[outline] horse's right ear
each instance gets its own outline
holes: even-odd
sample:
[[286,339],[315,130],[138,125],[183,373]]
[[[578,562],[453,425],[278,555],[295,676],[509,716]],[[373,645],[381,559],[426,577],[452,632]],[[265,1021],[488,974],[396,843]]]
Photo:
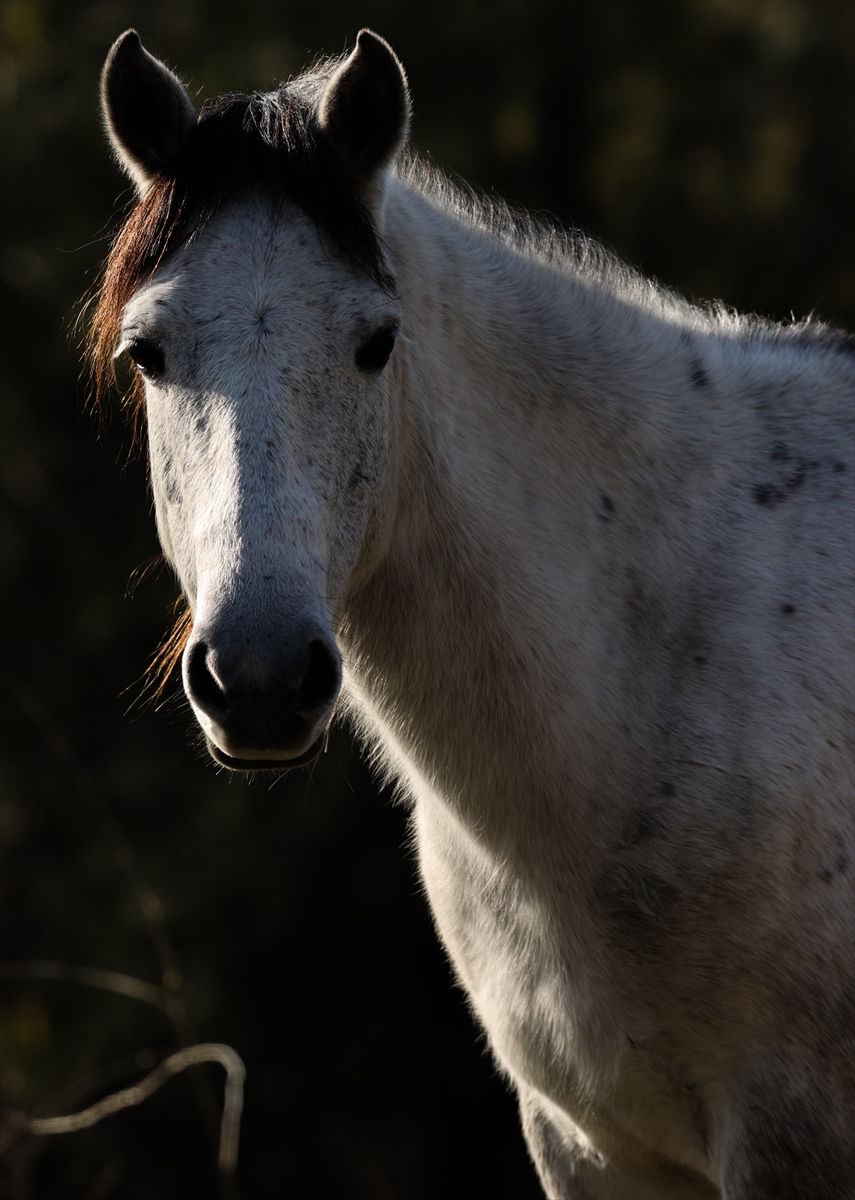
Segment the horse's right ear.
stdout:
[[123,169],[131,176],[140,194],[144,194],[156,174],[164,170],[184,145],[197,120],[196,110],[182,84],[166,67],[145,50],[135,30],[128,30],[112,45],[101,75],[102,114],[112,146]]

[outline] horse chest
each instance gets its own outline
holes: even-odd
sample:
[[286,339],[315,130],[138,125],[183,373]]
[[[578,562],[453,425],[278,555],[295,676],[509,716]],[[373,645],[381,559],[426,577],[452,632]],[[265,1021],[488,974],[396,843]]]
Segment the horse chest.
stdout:
[[488,1035],[496,1058],[524,1096],[535,1094],[565,1116],[596,1146],[605,1149],[629,1141],[647,1155],[661,1154],[702,1174],[707,1163],[694,1076],[697,1068],[674,1050],[667,1037],[649,1037],[636,1046],[628,1034],[648,1022],[639,1006],[627,1004],[625,981],[608,978],[609,953],[596,922],[587,915],[584,903],[561,922],[546,900],[533,900],[513,873],[470,841],[437,799],[423,797],[416,804],[415,825],[421,867],[437,926],[459,977]]
[[614,1033],[623,1023],[612,999],[592,979],[602,975],[596,936],[587,927],[581,907],[577,926],[571,931],[566,920],[560,928],[547,902],[527,889],[509,866],[477,845],[435,799],[417,801],[415,825],[421,869],[437,926],[457,973],[491,1039],[492,1047],[503,1066],[515,1077],[555,1098],[570,1101],[573,1107],[587,1103],[580,1077],[589,1077],[594,1063],[600,1068],[622,1052],[626,1041]]

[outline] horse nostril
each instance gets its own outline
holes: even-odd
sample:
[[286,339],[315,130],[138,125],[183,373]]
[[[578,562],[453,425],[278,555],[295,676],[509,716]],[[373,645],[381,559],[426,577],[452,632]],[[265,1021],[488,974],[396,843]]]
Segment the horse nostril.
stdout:
[[210,714],[224,711],[228,706],[228,698],[207,666],[208,645],[199,641],[190,651],[187,662],[187,681],[190,698],[204,711]]
[[313,640],[309,646],[309,662],[300,685],[300,706],[305,713],[329,704],[334,700],[340,684],[340,667],[337,659],[321,640]]
[[[221,650],[214,650],[209,640],[201,639],[187,649],[185,664],[185,691],[199,715],[203,714],[224,729],[230,730],[238,740],[260,744],[261,729],[286,727],[300,721],[314,722],[325,709],[334,702],[341,682],[341,668],[337,651],[320,638],[314,638],[292,649],[290,660],[283,655],[263,672],[252,669],[252,664],[230,662]],[[269,740],[269,732],[263,735]]]

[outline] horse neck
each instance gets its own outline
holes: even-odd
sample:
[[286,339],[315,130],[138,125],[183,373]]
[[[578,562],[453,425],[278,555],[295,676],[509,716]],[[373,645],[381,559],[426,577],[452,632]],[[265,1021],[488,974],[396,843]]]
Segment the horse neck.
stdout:
[[[509,517],[521,515],[515,495],[504,501],[509,484],[524,482],[529,499],[524,524],[540,517],[552,521],[557,497],[544,492],[543,475],[559,471],[561,494],[589,484],[598,473],[623,475],[627,458],[659,456],[662,440],[686,424],[698,431],[699,406],[690,393],[690,376],[713,358],[720,373],[724,365],[708,318],[609,259],[597,245],[581,240],[576,263],[571,249],[557,250],[552,259],[487,231],[415,189],[397,183],[389,196],[385,241],[390,247],[404,314],[403,329],[407,342],[396,363],[403,410],[401,482],[404,503],[426,469],[436,498],[426,511],[438,518],[445,501],[456,514],[466,495],[472,500],[471,522],[486,518],[484,536],[495,530],[495,506],[510,508]],[[436,492],[435,471],[441,471],[452,492]]]
[[[544,264],[470,226],[400,184],[389,195],[384,237],[390,249],[402,301],[405,342],[393,360],[400,400],[391,538],[382,564],[350,599],[345,639],[351,666],[351,691],[364,726],[404,776],[426,778],[469,807],[469,824],[501,820],[502,794],[510,807],[520,790],[556,791],[556,762],[573,761],[574,779],[561,782],[584,792],[599,773],[609,682],[601,679],[597,659],[601,640],[590,627],[593,615],[573,599],[588,600],[597,550],[591,540],[594,507],[604,504],[621,469],[628,415],[641,388],[651,337],[680,337],[592,283]],[[597,364],[604,359],[611,365],[607,378]],[[578,745],[565,745],[569,728]]]

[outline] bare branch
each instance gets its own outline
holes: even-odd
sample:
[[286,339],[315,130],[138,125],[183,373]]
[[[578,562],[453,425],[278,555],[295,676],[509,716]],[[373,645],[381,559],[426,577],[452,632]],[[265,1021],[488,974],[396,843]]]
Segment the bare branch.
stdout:
[[222,1174],[232,1175],[236,1167],[245,1070],[242,1060],[232,1047],[220,1044],[208,1043],[185,1048],[166,1059],[139,1083],[109,1096],[79,1113],[59,1117],[31,1118],[21,1113],[8,1113],[8,1120],[24,1131],[39,1136],[74,1132],[90,1127],[106,1117],[143,1102],[174,1075],[191,1066],[207,1062],[218,1062],[226,1071],[225,1095],[220,1134],[219,1169]]

